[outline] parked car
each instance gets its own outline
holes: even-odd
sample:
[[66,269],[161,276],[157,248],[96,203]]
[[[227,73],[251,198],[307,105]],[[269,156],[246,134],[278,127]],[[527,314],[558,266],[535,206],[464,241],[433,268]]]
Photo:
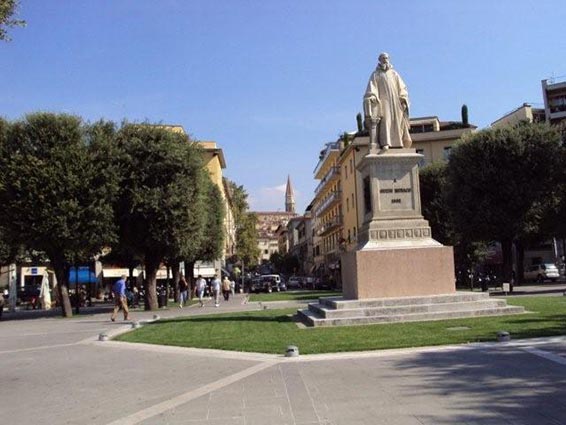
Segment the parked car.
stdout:
[[287,282],[284,277],[281,277],[280,284],[279,282],[277,291],[287,291]]
[[259,277],[253,278],[250,287],[250,292],[268,292],[266,293],[285,291],[287,288],[284,282],[279,275],[275,274],[269,274],[267,275],[263,275]]
[[319,290],[327,290],[331,289],[331,285],[328,279],[329,278],[317,278],[315,281],[314,285],[314,289]]
[[313,277],[304,277],[303,280],[303,287],[307,289],[315,289],[315,278]]
[[302,287],[301,279],[299,277],[295,276],[291,277],[290,277],[287,283],[288,288],[291,289],[298,289]]
[[558,269],[555,264],[549,263],[539,264],[530,266],[525,270],[524,275],[525,280],[533,280],[541,283],[546,280],[550,280],[554,282],[558,279],[560,275]]

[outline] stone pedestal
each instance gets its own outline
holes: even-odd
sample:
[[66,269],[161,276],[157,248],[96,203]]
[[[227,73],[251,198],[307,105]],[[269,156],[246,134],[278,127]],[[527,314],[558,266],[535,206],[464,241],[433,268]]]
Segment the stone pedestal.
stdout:
[[450,294],[455,292],[455,284],[453,251],[451,247],[437,246],[439,247],[362,250],[344,253],[341,258],[343,293],[345,299],[363,299]]
[[418,164],[423,157],[413,149],[392,149],[378,154],[369,154],[357,165],[361,177],[358,181],[358,200],[360,220],[363,224],[360,229],[358,247],[356,251],[343,254],[341,260],[344,297],[348,299],[361,299],[446,294],[455,293],[455,274],[452,248],[443,246],[432,238],[430,226],[421,213]]

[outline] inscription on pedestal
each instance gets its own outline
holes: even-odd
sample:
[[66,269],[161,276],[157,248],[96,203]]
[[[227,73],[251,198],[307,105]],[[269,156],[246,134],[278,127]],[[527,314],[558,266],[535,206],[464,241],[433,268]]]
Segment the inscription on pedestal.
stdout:
[[404,172],[393,165],[385,165],[380,171],[381,176],[379,179],[379,192],[381,211],[410,211],[414,209],[414,196],[410,170]]

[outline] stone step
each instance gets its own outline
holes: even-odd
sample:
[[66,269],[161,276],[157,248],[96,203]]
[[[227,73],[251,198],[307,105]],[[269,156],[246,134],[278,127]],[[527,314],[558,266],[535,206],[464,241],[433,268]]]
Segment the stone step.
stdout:
[[382,298],[358,300],[347,300],[342,297],[323,297],[319,299],[319,303],[329,308],[340,309],[351,309],[410,305],[431,304],[463,302],[489,299],[489,293],[485,292],[471,293],[473,292],[457,292],[453,294],[447,294],[427,296],[398,297],[392,298]]
[[507,305],[505,300],[497,299],[484,299],[486,300],[469,301],[446,303],[420,304],[391,306],[375,307],[367,307],[355,309],[332,309],[323,304],[317,303],[309,303],[308,309],[322,318],[341,318],[353,316],[371,316],[394,315],[434,312],[441,312],[460,311],[478,309],[501,308]]
[[403,314],[396,314],[376,316],[355,316],[340,318],[322,318],[314,312],[307,309],[298,311],[299,316],[306,325],[315,327],[332,326],[359,325],[422,321],[446,320],[450,319],[507,315],[516,314],[520,314],[525,312],[523,307],[509,306],[504,307],[466,310],[456,311],[446,311],[419,313]]

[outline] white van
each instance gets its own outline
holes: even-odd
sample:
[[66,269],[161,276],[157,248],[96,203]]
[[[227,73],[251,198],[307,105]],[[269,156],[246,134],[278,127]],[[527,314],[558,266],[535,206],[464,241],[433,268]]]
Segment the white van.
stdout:
[[263,290],[268,293],[274,291],[280,292],[281,291],[285,291],[286,289],[285,285],[283,285],[280,275],[276,274],[266,274],[261,276],[261,280],[263,284]]

